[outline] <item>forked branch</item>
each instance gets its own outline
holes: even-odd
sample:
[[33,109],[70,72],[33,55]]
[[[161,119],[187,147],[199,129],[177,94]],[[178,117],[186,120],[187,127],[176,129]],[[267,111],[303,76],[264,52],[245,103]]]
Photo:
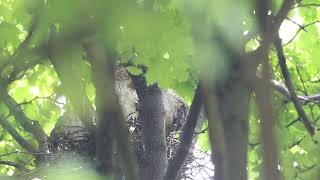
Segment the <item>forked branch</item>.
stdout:
[[293,83],[289,72],[287,67],[286,60],[282,45],[279,35],[275,38],[274,43],[279,62],[282,74],[285,80],[286,85],[290,94],[292,102],[293,102],[299,116],[300,116],[301,120],[308,131],[311,135],[314,135],[315,133],[315,128],[310,121],[307,115],[303,109],[301,105],[297,95],[295,91],[295,88]]

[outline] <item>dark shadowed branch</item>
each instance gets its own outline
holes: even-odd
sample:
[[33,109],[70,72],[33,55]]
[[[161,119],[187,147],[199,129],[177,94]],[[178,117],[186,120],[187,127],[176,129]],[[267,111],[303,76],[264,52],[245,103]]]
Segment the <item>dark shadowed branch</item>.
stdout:
[[280,37],[279,36],[275,39],[274,43],[279,61],[280,66],[282,74],[285,80],[286,85],[290,94],[291,98],[290,98],[294,104],[295,107],[304,125],[310,134],[313,135],[315,134],[315,128],[311,123],[305,112],[302,107],[300,103],[296,94],[294,85],[291,79],[290,74],[287,67],[286,62],[285,54],[284,54],[282,45]]
[[300,118],[297,118],[285,126],[287,128],[291,126],[297,122],[298,122]]
[[29,142],[20,135],[14,127],[10,124],[6,118],[6,117],[1,114],[0,115],[0,125],[9,132],[9,133],[20,145],[30,153],[36,153],[38,150]]
[[278,32],[281,25],[284,20],[287,16],[288,13],[293,6],[295,1],[296,0],[284,0],[284,1],[280,9],[276,15],[273,19],[272,27],[272,31],[270,32],[274,33]]
[[164,178],[167,168],[168,163],[167,154],[166,134],[165,125],[164,109],[163,94],[160,88],[155,84],[147,86],[146,79],[142,76],[134,76],[133,81],[139,100],[139,114],[138,121],[142,122],[142,126],[141,135],[143,148],[142,152],[141,173],[141,179],[144,180],[154,179],[155,180],[161,180]]
[[22,109],[18,104],[12,97],[8,95],[5,89],[1,88],[0,89],[0,96],[9,109],[10,113],[14,116],[17,123],[21,125],[25,130],[33,135],[36,139],[39,145],[39,148],[42,149],[44,144],[48,137],[41,126],[38,121],[30,119],[30,118],[26,116]]
[[[293,6],[295,0],[285,0],[281,7],[275,16],[273,17],[272,26],[271,32],[274,34],[274,33],[278,32],[281,25],[284,20],[287,16],[288,13]],[[262,33],[259,31],[249,31],[249,33],[250,34],[246,35],[245,40],[246,42],[258,35]]]
[[5,165],[11,166],[16,168],[17,169],[22,172],[27,172],[31,170],[28,169],[23,165],[15,162],[3,160],[0,160],[0,164]]
[[168,166],[166,174],[164,179],[169,180],[175,180],[178,174],[180,169],[184,162],[190,150],[190,148],[192,144],[193,137],[195,133],[195,129],[197,124],[197,120],[199,119],[200,111],[202,103],[202,99],[199,84],[197,88],[196,88],[192,103],[190,109],[188,113],[187,119],[182,132],[180,143],[175,156],[170,160]]
[[211,158],[214,164],[215,168],[215,179],[224,180],[229,180],[228,176],[227,167],[228,166],[226,158],[225,145],[225,141],[223,123],[221,119],[219,114],[217,98],[215,94],[212,89],[208,87],[205,83],[201,83],[201,81],[200,81],[201,91],[203,95],[205,107],[205,110],[208,118],[208,122],[209,136],[212,149],[213,150]]
[[114,174],[113,164],[114,158],[114,139],[115,139],[118,147],[119,153],[123,161],[125,161],[124,166],[126,179],[139,180],[138,168],[135,156],[132,151],[131,144],[129,140],[129,131],[122,114],[118,98],[115,91],[114,82],[114,63],[116,59],[116,55],[112,48],[108,48],[98,41],[93,39],[89,39],[81,44],[86,52],[91,64],[93,79],[96,89],[96,100],[97,116],[98,114],[96,137],[97,144],[96,148],[97,158],[100,162],[98,164],[98,169],[102,174],[105,173]]
[[97,123],[96,134],[96,148],[97,166],[99,173],[106,175],[114,176],[114,168],[115,164],[114,155],[114,138],[113,130],[115,121],[119,120],[119,109],[115,108],[114,109],[107,103],[116,103],[114,99],[110,99],[115,96],[115,95],[112,89],[112,76],[107,72],[109,67],[107,61],[111,61],[106,53],[95,43],[93,42],[84,45],[85,50],[89,59],[90,59],[93,77],[94,82],[96,90],[96,98],[95,96],[96,104],[97,118],[96,125]]

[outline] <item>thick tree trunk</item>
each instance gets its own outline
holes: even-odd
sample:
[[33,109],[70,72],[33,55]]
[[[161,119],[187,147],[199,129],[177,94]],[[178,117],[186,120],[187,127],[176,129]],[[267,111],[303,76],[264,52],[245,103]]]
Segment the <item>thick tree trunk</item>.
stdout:
[[247,180],[247,162],[248,140],[248,119],[249,103],[251,92],[246,79],[245,72],[241,66],[235,64],[230,67],[230,73],[226,76],[224,81],[217,82],[214,87],[207,84],[203,86],[204,99],[209,122],[209,128],[210,138],[213,149],[213,162],[215,165],[215,179],[232,180]]
[[141,105],[140,107],[141,109],[139,119],[142,123],[142,140],[144,153],[143,154],[143,158],[141,166],[142,178],[144,180],[162,180],[165,174],[167,166],[166,136],[165,132],[164,109],[162,99],[162,93],[160,89],[156,86],[152,86],[147,88],[142,96],[139,96]]
[[119,154],[126,162],[124,165],[125,176],[133,180],[138,180],[139,178],[136,160],[133,153],[129,139],[129,131],[124,119],[118,97],[115,89],[114,66],[114,62],[116,58],[114,51],[110,47],[105,51],[104,45],[94,41],[88,41],[83,44],[83,46],[86,50],[89,57],[91,57],[91,63],[92,69],[96,90],[96,104],[98,117],[96,135],[96,146],[97,168],[101,174],[114,175],[115,171],[113,163],[114,157],[115,145],[117,145]]
[[[56,40],[57,36],[56,28],[53,25],[50,30],[50,36],[48,41],[49,51],[48,55],[53,66],[62,84],[63,89],[65,93],[70,100],[75,110],[79,116],[84,125],[93,132],[95,128],[94,121],[96,118],[95,110],[86,94],[85,87],[82,81],[82,78],[77,67],[77,58],[73,57],[72,51],[70,52],[61,51],[62,43]],[[71,44],[68,46],[74,46],[74,48],[81,48],[76,44]]]
[[140,164],[141,180],[163,180],[166,170],[168,162],[167,155],[166,139],[165,124],[165,111],[163,101],[163,93],[160,88],[156,85],[147,86],[144,77],[133,77],[133,81],[136,89],[139,100],[139,115],[138,119],[142,124],[141,141],[142,139],[142,150],[141,155]]
[[227,171],[229,175],[230,180],[247,180],[247,169],[246,171],[247,163],[248,137],[248,110],[249,106],[250,92],[239,79],[234,79],[236,80],[230,81],[226,84],[226,88],[221,89],[217,96],[218,108],[222,122],[222,125],[224,129],[225,144],[225,154],[227,162]]

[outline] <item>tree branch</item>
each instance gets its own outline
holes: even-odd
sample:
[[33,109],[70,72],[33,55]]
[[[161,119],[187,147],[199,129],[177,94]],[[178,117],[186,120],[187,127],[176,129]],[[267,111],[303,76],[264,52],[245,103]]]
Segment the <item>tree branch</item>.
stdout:
[[40,99],[44,99],[49,100],[55,103],[56,104],[64,105],[66,103],[62,103],[57,101],[53,98],[51,97],[55,95],[56,94],[51,94],[50,96],[46,96],[44,97],[40,96],[36,96],[31,99],[27,101],[22,102],[18,104],[19,106],[24,105],[30,104],[35,101]]
[[[2,74],[4,70],[9,72],[4,74],[7,76],[4,78],[1,76],[0,80],[1,84],[8,84],[16,79],[17,75],[39,63],[48,57],[48,42],[46,41],[39,43],[39,45],[31,49],[27,48],[24,44],[28,44],[35,29],[37,24],[37,18],[34,19],[30,26],[29,32],[27,37],[21,45],[24,48],[20,48],[2,64],[0,64],[0,71]],[[91,35],[93,31],[92,26],[87,28],[82,28],[75,32],[74,31],[65,34],[57,38],[56,42],[63,42],[63,44],[60,43],[61,46],[60,49],[70,48],[69,45],[73,42],[77,42],[84,37]]]
[[[53,25],[50,30],[50,36],[48,42],[49,52],[48,52],[50,60],[58,76],[62,83],[63,88],[67,96],[70,100],[76,112],[85,126],[87,127],[89,131],[93,132],[95,127],[94,126],[94,122],[96,118],[95,115],[95,111],[86,93],[84,84],[83,84],[81,76],[79,72],[76,68],[77,61],[80,60],[81,57],[78,57],[79,59],[75,59],[70,52],[66,52],[60,49],[62,45],[63,41],[58,41],[56,37],[57,37],[56,30]],[[79,44],[78,46],[75,43],[69,42],[69,45],[77,48],[81,48]],[[68,47],[71,49],[73,47]]]
[[[8,61],[9,63],[0,67],[0,72],[4,73],[6,77],[1,76],[0,81],[2,85],[6,85],[17,79],[21,73],[32,67],[37,64],[41,63],[47,56],[46,51],[46,47],[39,47],[23,51],[23,53],[19,53],[18,55],[9,57]],[[4,71],[8,71],[9,72],[4,72]]]
[[13,154],[17,154],[21,152],[17,150],[15,151],[4,154],[0,154],[0,158],[6,156],[12,155]]
[[289,44],[294,40],[301,30],[307,31],[306,30],[307,27],[315,24],[320,22],[318,19],[317,21],[315,21],[305,25],[299,26],[299,28],[295,34],[287,43],[283,45],[283,47],[287,46]]
[[307,104],[309,102],[318,103],[319,105],[320,101],[320,93],[315,94],[306,96],[296,96],[301,100],[303,101],[300,103],[304,104]]
[[284,20],[287,16],[288,13],[294,4],[295,0],[284,0],[284,1],[281,8],[280,9],[276,15],[273,19],[272,27],[272,31],[273,35],[276,35],[277,31],[278,32],[281,25]]
[[15,162],[3,160],[0,160],[0,164],[11,166],[15,167],[17,169],[22,172],[27,172],[30,170],[28,169],[23,165]]
[[108,55],[100,45],[93,40],[83,44],[84,49],[90,61],[91,65],[93,81],[96,89],[96,95],[95,99],[97,115],[96,126],[96,146],[97,168],[99,173],[110,176],[115,176],[114,167],[115,163],[114,156],[114,139],[115,137],[113,133],[114,123],[120,119],[119,114],[120,112],[119,105],[116,107],[106,106],[109,104],[117,103],[114,97],[116,97],[115,93],[113,88],[112,75],[108,68],[113,69],[108,66],[108,62],[112,61],[110,53]]
[[[286,99],[292,101],[292,98],[289,91],[286,86],[281,83],[278,81],[274,80],[270,80],[270,83],[273,88],[278,92]],[[318,94],[310,95],[306,95],[308,96],[302,95],[297,95],[297,98],[300,104],[304,105],[311,102],[316,103],[320,103],[320,93],[316,93]]]
[[184,162],[190,150],[190,148],[192,144],[193,137],[195,133],[195,129],[199,118],[202,101],[199,85],[198,85],[197,89],[196,89],[190,109],[188,113],[187,119],[185,125],[184,125],[179,146],[175,155],[169,162],[166,174],[164,179],[169,180],[175,180],[178,174],[180,169]]
[[96,89],[96,94],[97,124],[96,140],[97,142],[97,157],[99,161],[98,170],[102,173],[106,173],[113,174],[114,139],[116,140],[120,156],[124,162],[124,167],[126,179],[139,180],[138,167],[135,156],[132,151],[131,144],[129,140],[129,131],[122,114],[118,98],[115,91],[114,80],[114,63],[116,59],[114,51],[105,47],[102,43],[100,43],[95,39],[89,39],[83,43],[82,46],[86,52],[91,64],[93,79]]
[[[28,50],[28,45],[30,45],[31,40],[37,27],[38,27],[40,15],[36,13],[31,20],[30,26],[26,38],[21,42],[19,46],[14,53],[14,54],[4,61],[4,63],[0,64],[0,71],[2,71],[6,69],[10,69],[11,70],[8,75],[7,83],[8,85],[11,81],[15,80],[15,76],[21,72],[31,67],[40,62],[41,59],[45,59],[43,58],[47,55],[43,52],[46,52],[44,47],[29,49]],[[0,80],[1,81],[6,81],[4,80]]]
[[315,129],[314,125],[312,125],[310,121],[302,107],[300,103],[296,94],[294,85],[292,81],[286,64],[286,60],[282,45],[280,37],[278,35],[275,40],[274,43],[279,61],[279,62],[283,77],[284,77],[286,85],[290,94],[291,98],[290,98],[294,104],[295,107],[304,125],[310,134],[310,135],[314,135],[315,133]]
[[139,99],[139,112],[138,121],[142,122],[141,137],[142,141],[141,143],[143,147],[142,152],[140,152],[142,156],[140,165],[141,169],[141,179],[146,180],[152,179],[157,180],[163,180],[168,166],[167,150],[166,135],[166,120],[164,114],[165,110],[164,108],[163,93],[156,83],[147,87],[146,78],[143,75],[131,76]]
[[217,98],[215,88],[210,88],[209,85],[202,81],[200,81],[201,91],[203,95],[205,108],[205,112],[208,118],[208,122],[209,136],[212,151],[211,156],[211,160],[213,161],[215,168],[215,176],[214,174],[215,179],[224,180],[228,180],[230,176],[228,170],[228,161],[226,155],[227,153],[225,148],[226,144],[224,128],[222,120],[220,116],[219,107]]
[[[271,30],[272,34],[275,34],[279,29],[282,23],[287,16],[288,13],[294,4],[294,1],[296,0],[285,0],[277,14],[273,17],[272,25],[272,29]],[[257,31],[257,32],[250,31],[248,35],[245,38],[246,43],[248,41],[257,35],[258,35],[262,32]]]
[[28,33],[26,37],[20,44],[11,57],[6,60],[5,60],[3,64],[1,64],[0,69],[7,66],[11,63],[12,59],[17,59],[17,55],[18,57],[22,52],[27,50],[27,46],[30,41],[37,26],[39,21],[39,16],[35,14],[31,21],[30,27],[28,31]]
[[33,135],[36,139],[39,145],[39,148],[42,149],[44,148],[42,147],[46,141],[48,137],[41,126],[38,121],[33,120],[27,117],[25,113],[24,113],[22,109],[18,104],[12,97],[7,94],[6,90],[1,87],[0,90],[0,96],[9,109],[10,113],[14,116],[17,123],[21,125],[25,130]]
[[312,7],[319,7],[320,5],[320,4],[315,3],[312,3],[308,4],[300,4],[296,6],[292,7],[292,9],[295,8],[299,8]]
[[[259,28],[261,32],[261,40],[262,53],[260,54],[260,58],[262,61],[262,81],[257,81],[253,84],[255,85],[254,91],[256,95],[257,106],[259,110],[261,119],[260,130],[261,128],[260,135],[263,151],[262,153],[263,157],[263,168],[264,170],[263,175],[264,179],[268,179],[279,180],[280,176],[279,172],[277,168],[278,160],[278,155],[276,139],[273,132],[274,130],[272,121],[274,117],[273,109],[271,99],[271,89],[268,83],[270,79],[270,66],[268,54],[269,54],[269,48],[272,41],[273,32],[278,31],[277,22],[273,23],[273,27],[270,27],[271,23],[268,15],[269,5],[270,7],[269,1],[263,0],[257,0],[257,13],[259,25]],[[286,4],[292,0],[288,0],[284,2],[283,6],[277,15],[278,16],[276,20],[279,20],[280,24],[282,23],[283,19],[282,15],[287,15],[286,8]]]
[[16,130],[1,113],[0,116],[0,123],[3,128],[7,130],[14,139],[25,149],[30,153],[35,153],[39,151],[29,142],[22,137]]
[[298,119],[300,118],[297,118],[285,126],[287,128],[291,126],[300,120]]

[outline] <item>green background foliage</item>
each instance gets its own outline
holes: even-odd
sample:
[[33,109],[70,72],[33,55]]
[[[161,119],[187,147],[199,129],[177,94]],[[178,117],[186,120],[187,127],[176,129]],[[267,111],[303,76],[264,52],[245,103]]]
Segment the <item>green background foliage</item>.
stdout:
[[[244,36],[255,29],[254,13],[248,9],[252,8],[252,0],[243,1],[242,7],[232,6],[235,1],[197,1],[191,2],[192,10],[182,6],[182,0],[162,1],[157,1],[154,6],[155,12],[143,11],[143,1],[134,2],[127,0],[120,1],[78,0],[50,0],[46,1],[38,0],[0,0],[0,49],[1,87],[12,74],[12,66],[5,66],[13,61],[11,57],[18,49],[20,44],[27,36],[33,17],[39,16],[39,21],[32,37],[29,47],[35,47],[40,46],[47,41],[49,27],[53,24],[58,27],[58,36],[62,38],[87,32],[97,32],[100,37],[110,44],[115,42],[115,48],[119,56],[118,63],[126,63],[141,64],[149,67],[146,76],[148,84],[157,83],[163,88],[170,88],[174,90],[190,105],[201,66],[206,62],[201,62],[203,58],[212,56],[207,54],[199,56],[192,32],[191,23],[187,17],[192,15],[198,22],[200,28],[195,31],[203,31],[203,36],[206,37],[208,25],[214,21],[235,28],[225,28],[226,34],[236,45],[240,40],[235,39],[234,32],[240,28],[244,34],[238,36]],[[274,107],[276,111],[275,123],[280,154],[279,167],[284,179],[316,179],[319,171],[320,155],[320,135],[309,136],[302,123],[298,122],[288,125],[299,117],[293,105],[275,92],[273,98]],[[69,101],[65,99],[60,82],[51,64],[45,58],[39,63],[16,75],[17,79],[13,80],[8,87],[9,93],[21,106],[26,115],[30,118],[38,121],[48,135],[53,127],[56,120],[68,107]],[[320,23],[315,23],[305,27],[305,31],[299,30],[299,26],[286,19],[279,31],[285,43],[290,42],[284,49],[288,60],[288,66],[299,95],[320,93]],[[250,179],[261,179],[261,150],[259,135],[259,126],[260,120],[253,99],[250,106],[250,127],[248,169]],[[32,163],[28,154],[18,153],[2,157],[1,155],[16,151],[24,151],[20,145],[0,126],[0,159],[28,163],[27,167],[32,168]],[[81,74],[89,99],[93,102],[95,93],[91,78],[89,65],[85,61],[81,49],[69,47],[73,54],[67,58],[77,61],[78,66],[74,67]],[[289,17],[303,26],[318,21],[320,17],[319,7],[311,6],[291,9]],[[24,131],[10,114],[7,106],[0,101],[0,112],[5,115],[22,136],[34,143],[33,137]],[[319,104],[309,103],[303,107],[313,122],[319,126],[320,113]],[[273,78],[283,83],[274,49],[270,50],[270,57],[272,64]],[[208,136],[205,132],[199,139],[199,145],[204,152],[210,150]],[[0,175],[11,175],[15,173],[14,168],[4,165],[0,165]],[[259,37],[255,37],[247,43],[247,51],[255,49],[259,43]],[[271,12],[272,14],[278,10],[283,1],[275,0]],[[320,4],[320,0],[303,0],[301,4]],[[236,25],[232,18],[236,16],[241,16],[243,21]],[[142,73],[139,69],[130,66],[129,71],[134,74]],[[217,60],[217,67],[211,67],[214,72],[224,63]],[[241,14],[238,8],[244,9]],[[201,52],[208,49],[204,46]],[[205,17],[205,20],[195,18]],[[297,36],[290,40],[299,31]]]

